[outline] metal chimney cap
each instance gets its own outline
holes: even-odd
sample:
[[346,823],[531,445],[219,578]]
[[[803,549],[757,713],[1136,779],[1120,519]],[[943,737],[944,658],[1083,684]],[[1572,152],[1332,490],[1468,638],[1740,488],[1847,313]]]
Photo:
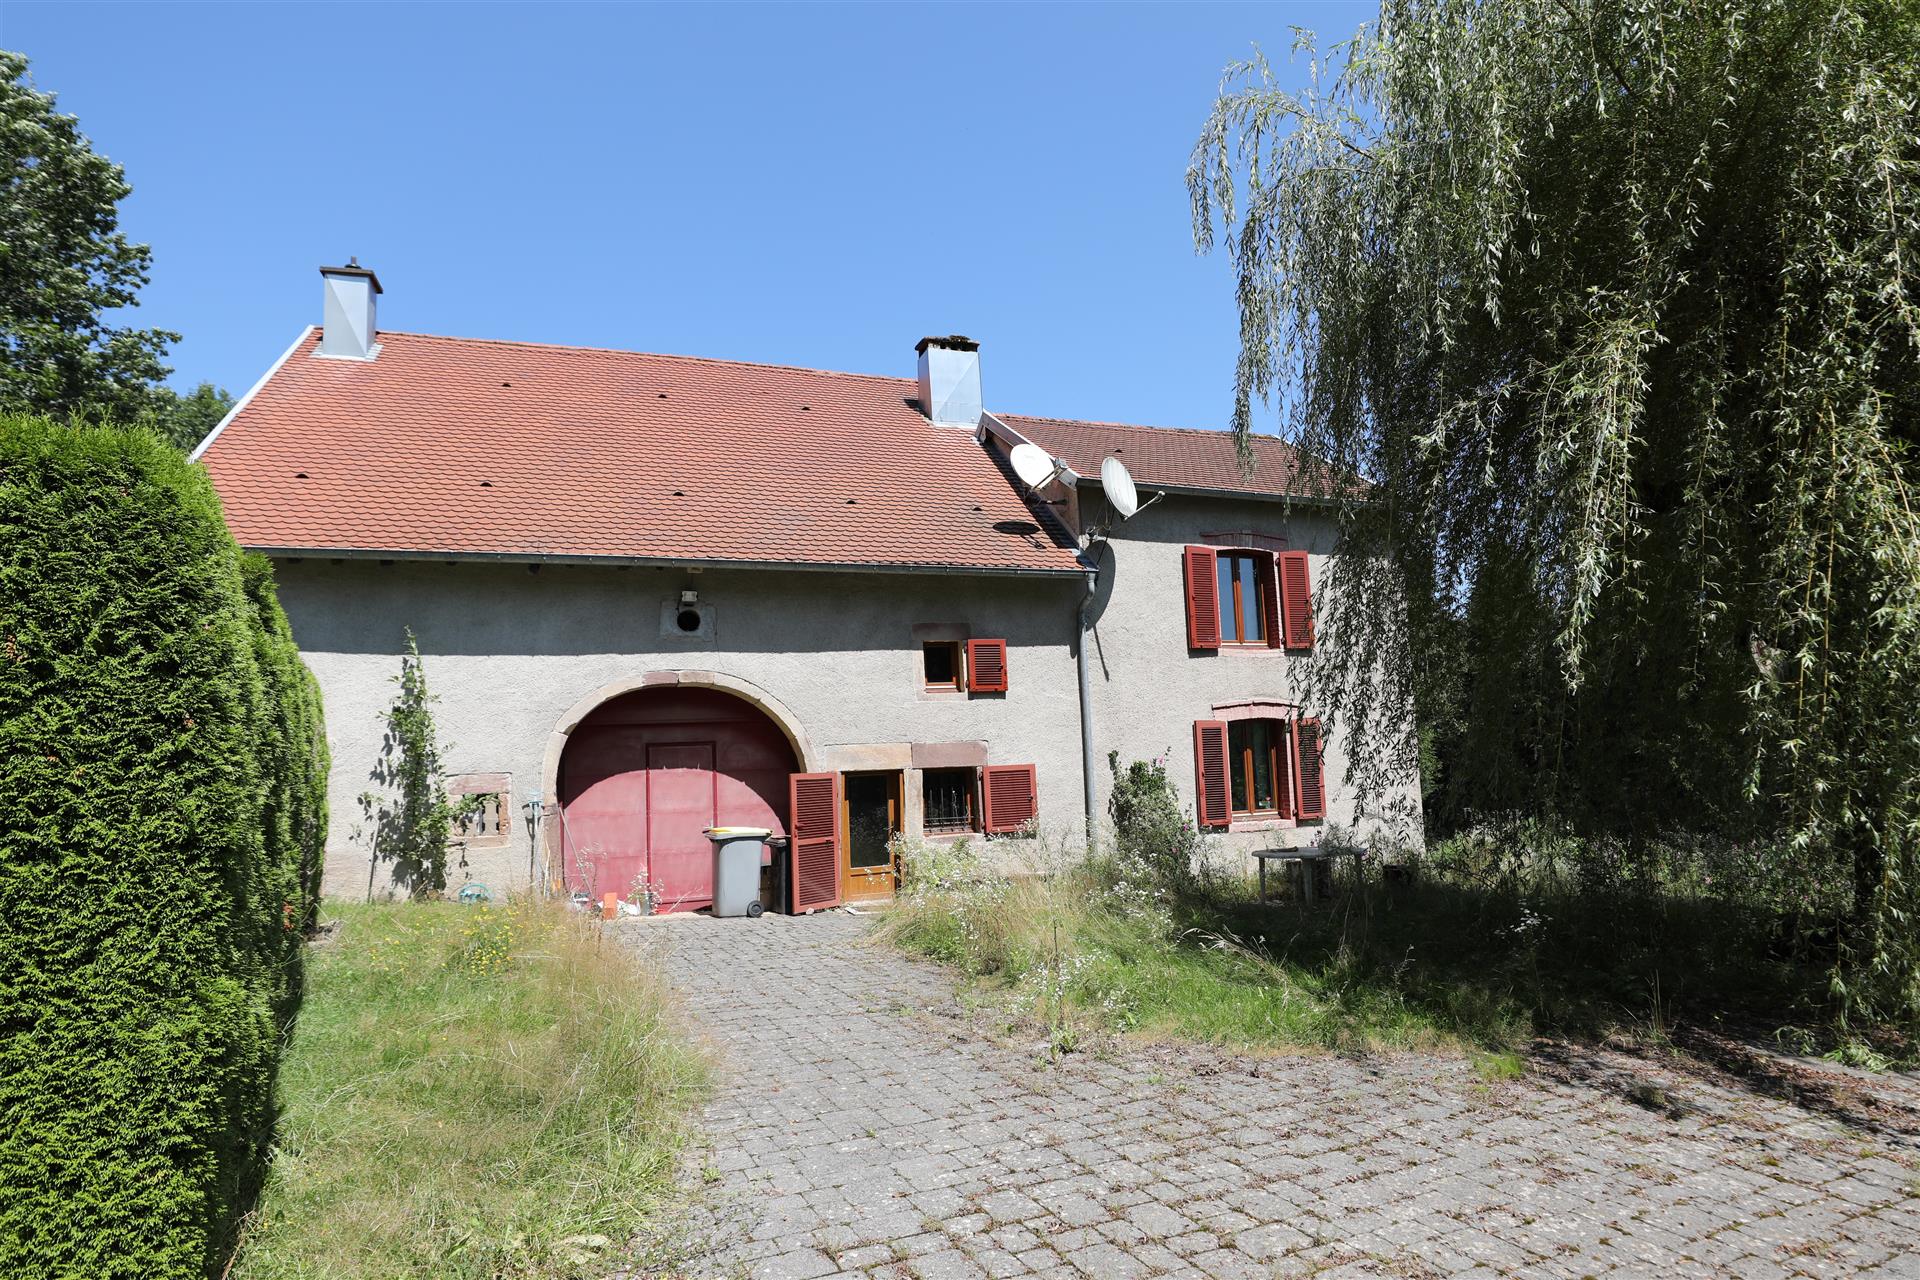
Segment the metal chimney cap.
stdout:
[[357,263],[357,257],[350,257],[348,266],[323,266],[319,269],[322,276],[341,275],[364,278],[370,281],[375,294],[380,294],[384,291],[375,273],[370,269],[362,267]]
[[929,346],[965,352],[978,351],[980,343],[965,336],[955,335],[923,337],[915,346],[916,354],[924,354]]

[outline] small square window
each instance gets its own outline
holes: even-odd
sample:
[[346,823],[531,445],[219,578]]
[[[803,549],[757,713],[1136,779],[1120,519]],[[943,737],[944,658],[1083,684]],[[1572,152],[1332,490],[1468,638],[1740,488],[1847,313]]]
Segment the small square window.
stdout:
[[959,642],[941,641],[923,643],[923,669],[925,686],[929,689],[946,690],[958,690],[961,686],[961,660]]
[[508,844],[512,838],[511,787],[510,775],[505,773],[473,773],[453,776],[447,780],[446,791],[453,810],[450,838],[468,848],[500,847]]
[[978,831],[977,770],[969,768],[924,769],[922,776],[924,831],[930,835],[954,834]]

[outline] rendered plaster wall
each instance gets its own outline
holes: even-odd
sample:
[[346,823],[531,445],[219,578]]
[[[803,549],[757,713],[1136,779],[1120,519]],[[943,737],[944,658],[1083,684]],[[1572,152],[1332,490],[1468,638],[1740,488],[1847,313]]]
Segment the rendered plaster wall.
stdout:
[[[975,753],[987,763],[1037,764],[1040,831],[1060,839],[1079,834],[1083,824],[1077,693],[1071,639],[1083,581],[961,576],[542,566],[536,573],[521,565],[304,558],[276,563],[280,594],[301,650],[322,686],[333,764],[326,893],[363,896],[370,876],[358,798],[371,788],[407,626],[418,639],[449,774],[510,772],[514,809],[551,784],[543,775],[550,741],[572,709],[597,690],[668,671],[756,689],[790,713],[809,751],[803,769],[903,769],[964,762]],[[924,691],[920,644],[926,636],[967,635],[1008,640],[1010,688],[1004,695],[935,694]],[[505,848],[469,849],[467,870],[450,869],[450,887],[469,875],[496,890],[529,881],[530,844],[519,823]],[[681,590],[696,590],[706,620],[696,636],[682,635],[672,622]],[[907,830],[919,828],[919,774],[907,776]],[[373,878],[376,894],[389,888],[384,869]],[[1009,859],[1018,841],[992,842]]]
[[[1103,813],[1112,778],[1105,767],[1107,750],[1118,750],[1121,762],[1162,757],[1189,814],[1195,803],[1193,722],[1216,717],[1217,706],[1252,699],[1298,704],[1307,656],[1267,648],[1196,652],[1188,650],[1182,548],[1190,543],[1307,550],[1316,599],[1337,532],[1326,516],[1296,508],[1290,515],[1281,503],[1169,496],[1113,528],[1107,545],[1095,550],[1102,569],[1093,640],[1094,732],[1100,755],[1099,797]],[[1419,792],[1417,775],[1409,773],[1364,814],[1358,808],[1338,725],[1325,726],[1326,817],[1323,822],[1266,821],[1240,824],[1211,841],[1223,856],[1250,848],[1312,846],[1333,826],[1378,830],[1387,814],[1397,811],[1403,816],[1393,827],[1397,839],[1418,839]],[[1109,519],[1097,495],[1085,498],[1095,523]]]

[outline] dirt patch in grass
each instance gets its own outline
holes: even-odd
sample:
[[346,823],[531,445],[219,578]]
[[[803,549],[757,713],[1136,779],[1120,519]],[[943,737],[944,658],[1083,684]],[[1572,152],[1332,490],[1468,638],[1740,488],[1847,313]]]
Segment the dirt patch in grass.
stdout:
[[639,1236],[655,1238],[674,1207],[676,1162],[694,1103],[706,1087],[706,1065],[670,1018],[661,982],[590,923],[547,904],[525,901],[498,908],[413,903],[332,908],[335,933],[312,951],[308,994],[281,1070],[283,1112],[273,1169],[230,1273],[234,1280],[350,1280],[415,1276],[533,1280],[595,1276],[635,1263],[627,1244]]

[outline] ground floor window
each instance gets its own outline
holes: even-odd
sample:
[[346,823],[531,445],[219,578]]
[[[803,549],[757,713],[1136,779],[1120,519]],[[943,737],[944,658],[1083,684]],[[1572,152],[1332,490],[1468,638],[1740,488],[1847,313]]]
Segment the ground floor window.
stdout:
[[1238,720],[1228,724],[1228,762],[1232,811],[1235,816],[1286,815],[1291,808],[1286,769],[1288,747],[1284,722],[1273,720]]
[[922,774],[924,829],[928,835],[963,833],[979,830],[977,796],[977,771],[970,768],[925,769]]

